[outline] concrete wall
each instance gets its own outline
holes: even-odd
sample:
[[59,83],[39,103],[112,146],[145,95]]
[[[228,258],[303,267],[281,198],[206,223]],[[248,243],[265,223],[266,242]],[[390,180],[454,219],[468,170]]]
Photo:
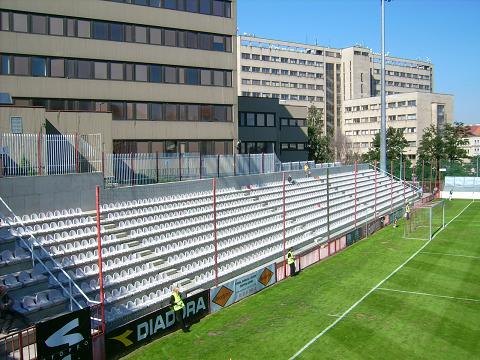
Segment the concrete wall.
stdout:
[[[20,177],[0,178],[0,195],[3,199],[17,215],[20,215],[78,207],[85,211],[95,209],[95,187],[99,185],[103,186],[103,179],[101,173],[92,173],[90,174],[78,174]],[[5,214],[5,210],[2,204],[0,211]]]

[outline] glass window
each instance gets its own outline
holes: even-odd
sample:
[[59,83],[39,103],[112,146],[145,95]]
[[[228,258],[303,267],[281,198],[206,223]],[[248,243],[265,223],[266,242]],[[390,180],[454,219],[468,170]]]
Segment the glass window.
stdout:
[[213,37],[213,50],[218,51],[225,51],[224,37],[223,36],[215,35]]
[[162,6],[160,4],[160,0],[150,0],[149,3],[150,6],[153,7],[158,7]]
[[129,120],[134,120],[134,103],[132,103],[128,102],[126,105],[126,119]]
[[228,122],[232,122],[232,107],[230,106],[225,106],[226,110],[226,121]]
[[213,106],[209,105],[200,105],[200,120],[203,121],[212,121],[213,119]]
[[90,79],[91,77],[91,63],[90,61],[78,60],[77,63],[77,74],[78,78],[85,79]]
[[135,26],[135,42],[140,43],[147,43],[147,31],[146,27],[139,26]]
[[47,72],[46,59],[41,57],[32,57],[31,61],[32,71],[32,76],[44,77],[47,76]]
[[147,65],[142,65],[136,64],[135,67],[135,80],[138,81],[144,81],[144,82],[148,81],[148,69]]
[[155,121],[159,121],[163,120],[163,116],[162,109],[163,109],[162,104],[154,103],[150,105],[150,119]]
[[230,36],[226,36],[225,39],[225,49],[224,51],[228,52],[232,52],[232,46],[231,41],[232,43],[232,37]]
[[213,82],[215,86],[224,86],[224,71],[213,70],[214,80]]
[[125,80],[128,81],[132,81],[134,80],[133,71],[134,73],[134,68],[133,64],[125,64]]
[[265,125],[265,114],[263,114],[259,113],[258,115],[257,113],[257,119],[256,119],[257,121],[256,126],[264,127]]
[[148,0],[134,0],[133,3],[137,5],[147,6],[148,4]]
[[79,20],[77,21],[78,37],[85,38],[90,38],[90,21],[83,20]]
[[164,79],[165,83],[177,83],[177,70],[175,67],[165,66],[164,67]]
[[47,32],[47,20],[46,16],[36,15],[31,15],[31,21],[32,27],[31,32],[37,34],[46,34]]
[[110,40],[115,41],[123,42],[124,40],[124,36],[123,25],[121,24],[110,23]]
[[3,75],[7,75],[11,74],[11,70],[10,57],[6,55],[2,55],[1,58],[1,74]]
[[94,78],[97,79],[107,79],[108,77],[107,65],[109,65],[105,62],[95,62],[94,65]]
[[136,103],[136,119],[139,120],[147,120],[148,118],[148,104],[144,103]]
[[108,103],[106,102],[97,101],[99,102],[95,102],[95,111],[100,112],[107,112],[108,110]]
[[22,32],[28,32],[28,15],[25,14],[15,13],[13,15],[13,31]]
[[112,119],[115,120],[124,120],[125,118],[125,114],[124,103],[122,102],[110,102],[109,106],[112,113]]
[[190,12],[194,12],[198,13],[198,0],[186,0],[186,10]]
[[212,43],[213,37],[211,36],[213,35],[200,33],[198,36],[198,47],[199,49],[210,50],[212,49]]
[[1,25],[0,29],[3,31],[9,31],[10,29],[9,13],[7,12],[1,12],[1,16],[0,19]]
[[83,111],[95,111],[94,104],[92,101],[83,100],[79,100],[78,103],[78,110]]
[[225,72],[226,86],[228,87],[232,87],[232,75],[231,71],[227,71],[229,72]]
[[67,19],[67,36],[71,37],[75,37],[76,35],[75,28],[75,24],[76,20],[74,19]]
[[24,56],[15,56],[13,57],[14,65],[14,75],[29,75],[29,58]]
[[201,85],[211,85],[211,70],[203,69],[200,71],[201,81]]
[[107,40],[108,38],[108,23],[105,22],[95,21],[93,23],[93,37],[94,39]]
[[76,78],[76,61],[74,60],[66,60],[66,68],[67,78]]
[[132,25],[124,25],[125,39],[126,42],[134,42],[134,29]]
[[197,69],[185,69],[185,83],[189,85],[198,85],[199,83],[199,70]]
[[177,105],[175,104],[165,104],[165,117],[167,121],[177,121]]
[[110,63],[110,78],[113,80],[124,80],[124,77],[123,64],[119,63]]
[[165,140],[165,152],[170,153],[176,153],[177,151],[176,141],[167,140],[166,142]]
[[167,46],[176,46],[176,32],[175,30],[171,30],[165,29],[164,32],[165,40],[164,45]]
[[153,82],[158,83],[162,82],[161,73],[161,66],[157,65],[150,65],[150,82]]
[[163,7],[167,9],[171,9],[175,10],[177,7],[177,0],[163,0]]
[[231,16],[231,4],[228,0],[226,3],[225,1],[225,17],[226,17],[230,18]]
[[224,1],[214,0],[213,1],[213,15],[218,16],[224,16]]
[[150,30],[150,44],[162,45],[162,29],[152,28]]
[[305,144],[303,143],[298,143],[297,145],[297,149],[302,151],[305,150]]
[[64,110],[66,109],[64,100],[58,100],[52,99],[50,100],[49,101],[49,107],[48,105],[49,110]]
[[281,126],[289,126],[289,119],[287,118],[282,118],[281,121]]
[[187,105],[187,120],[190,121],[199,121],[199,106],[197,105],[193,105]]
[[187,106],[184,104],[179,104],[178,107],[179,117],[179,121],[186,121],[187,119]]
[[222,105],[214,105],[214,121],[220,122],[224,122],[227,121],[226,114],[226,107]]
[[185,47],[186,42],[185,39],[186,34],[185,31],[183,31],[177,30],[177,41],[178,39],[177,46],[180,47]]
[[225,153],[225,142],[223,141],[215,141],[215,154],[220,155],[224,155]]
[[267,114],[267,118],[266,118],[267,120],[266,125],[269,127],[275,127],[275,118],[274,114]]
[[253,113],[247,113],[247,120],[246,125],[249,126],[255,126],[255,114]]
[[49,20],[49,33],[52,35],[56,35],[63,36],[64,34],[64,19],[62,18],[54,17],[50,17]]
[[197,33],[191,32],[186,32],[186,47],[190,48],[194,48],[194,49],[198,48],[197,39]]

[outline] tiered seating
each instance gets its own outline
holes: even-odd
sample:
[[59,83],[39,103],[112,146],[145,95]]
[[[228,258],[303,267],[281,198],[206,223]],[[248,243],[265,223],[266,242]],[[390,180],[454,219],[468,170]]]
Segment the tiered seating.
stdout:
[[[211,286],[214,276],[213,200],[211,191],[167,196],[102,205],[101,210],[102,254],[107,321],[115,323],[168,298],[173,285],[182,285],[183,289],[193,290]],[[280,257],[283,249],[283,203],[281,182],[272,182],[259,186],[251,185],[241,189],[229,188],[217,189],[216,208],[217,221],[218,275],[224,280]],[[71,209],[22,217],[25,227],[15,223],[14,219],[8,219],[13,225],[12,233],[21,237],[32,232],[36,239],[35,253],[45,259],[45,264],[58,280],[67,285],[69,280],[59,269],[60,265],[91,299],[99,300],[97,239],[94,213]],[[327,183],[326,176],[296,179],[295,184],[286,184],[286,247],[302,248],[326,240],[332,236],[353,228],[355,221],[355,199],[354,174],[350,172],[329,175],[328,214],[331,223],[327,225]],[[415,195],[413,190],[383,175],[377,174],[377,188],[375,192],[373,170],[358,171],[356,191],[357,222],[373,218],[376,206],[377,217],[388,212],[404,203],[404,197],[411,199]],[[58,284],[39,264],[34,268],[2,276],[1,281],[12,289],[19,288],[17,308],[29,314],[67,302],[59,290]],[[1,252],[0,265],[16,261],[28,263],[29,254],[17,244],[14,253]],[[40,245],[55,259],[57,265],[47,257]],[[390,196],[393,188],[393,202]]]

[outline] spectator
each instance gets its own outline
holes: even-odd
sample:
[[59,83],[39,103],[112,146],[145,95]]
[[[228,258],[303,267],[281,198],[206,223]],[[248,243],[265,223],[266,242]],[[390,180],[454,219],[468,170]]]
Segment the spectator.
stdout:
[[453,193],[453,189],[450,189],[449,194],[449,201],[453,200],[452,199]]
[[405,216],[406,220],[409,220],[410,218],[410,213],[411,211],[410,204],[407,203],[405,207]]
[[294,181],[289,173],[287,180],[288,182],[289,183],[293,185],[296,183],[295,180]]
[[10,331],[14,320],[17,319],[21,321],[24,325],[24,327],[28,326],[30,323],[24,315],[14,310],[13,309],[13,300],[9,297],[8,292],[6,286],[0,286],[0,319],[3,320],[1,329],[1,333],[6,334]]
[[308,163],[305,163],[304,165],[304,169],[305,175],[307,178],[310,177],[311,172]]

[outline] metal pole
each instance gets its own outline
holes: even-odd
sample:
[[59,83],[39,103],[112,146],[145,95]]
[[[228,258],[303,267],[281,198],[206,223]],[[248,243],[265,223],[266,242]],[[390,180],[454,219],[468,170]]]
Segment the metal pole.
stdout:
[[390,183],[391,187],[390,187],[391,207],[391,213],[393,210],[393,162],[391,162],[391,168],[390,179],[391,179]]
[[375,183],[374,188],[374,218],[378,217],[377,216],[377,161],[375,161],[374,164],[375,175],[374,180]]
[[424,160],[422,160],[422,183],[421,181],[422,193],[424,190]]
[[285,173],[282,173],[282,197],[283,217],[283,262],[284,276],[286,279],[286,204],[285,177]]
[[202,156],[200,152],[199,155],[199,178],[202,179]]
[[157,150],[155,154],[156,166],[156,183],[160,182],[159,181],[159,153]]
[[385,83],[385,18],[385,0],[381,0],[381,118],[380,141],[380,169],[385,172],[386,170],[386,106]]
[[97,184],[96,189],[96,216],[97,238],[98,265],[99,273],[99,286],[100,304],[101,302],[100,308],[101,322],[102,332],[105,332],[105,325],[104,302],[104,297],[103,274],[103,270],[102,251],[101,236],[100,213],[100,188]]
[[75,161],[76,173],[79,173],[79,146],[78,133],[75,133],[74,137],[75,155]]
[[327,166],[326,171],[326,176],[327,194],[327,242],[331,241],[330,240],[330,228],[329,209],[329,169]]
[[217,157],[217,177],[220,177],[220,154],[218,154]]
[[179,152],[178,154],[179,162],[179,181],[182,181],[182,170],[181,155],[183,153]]
[[130,160],[131,164],[131,185],[133,186],[135,182],[135,178],[134,163],[134,154],[132,153],[130,154],[131,156]]
[[403,159],[403,155],[404,154],[400,153],[399,171],[399,179],[402,180],[402,171]]
[[[354,167],[354,217],[355,229],[357,225],[357,160],[355,160]],[[328,193],[328,189],[327,187],[327,191]]]
[[212,184],[213,189],[213,215],[214,235],[214,261],[215,281],[215,286],[218,286],[218,257],[217,236],[217,231],[216,210],[216,179],[214,176]]
[[233,175],[236,176],[236,155],[234,152],[233,157]]
[[42,175],[42,151],[41,140],[42,134],[39,132],[37,140],[37,153],[38,171],[39,175]]

